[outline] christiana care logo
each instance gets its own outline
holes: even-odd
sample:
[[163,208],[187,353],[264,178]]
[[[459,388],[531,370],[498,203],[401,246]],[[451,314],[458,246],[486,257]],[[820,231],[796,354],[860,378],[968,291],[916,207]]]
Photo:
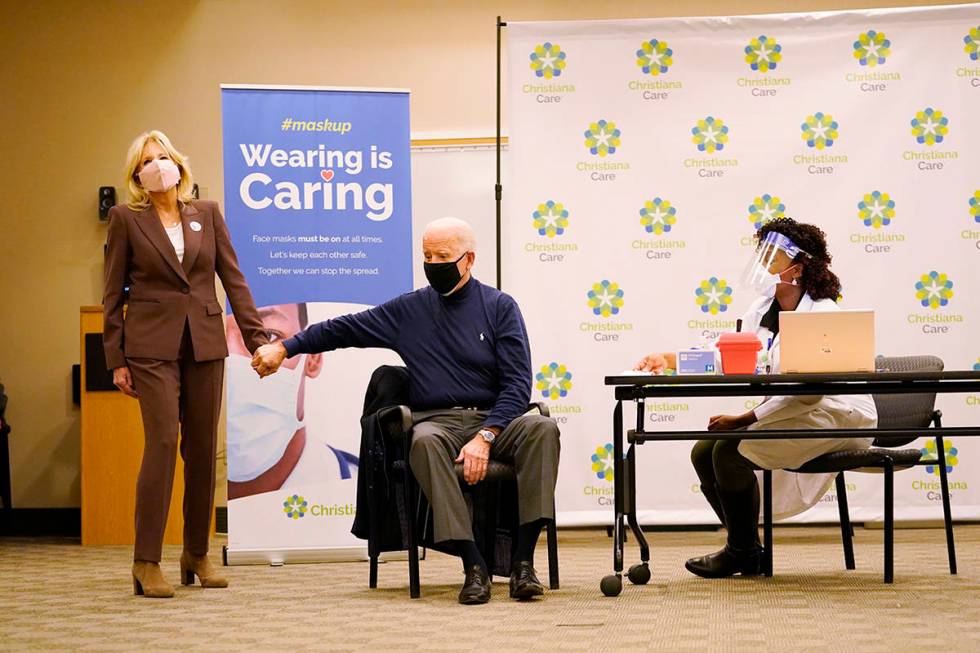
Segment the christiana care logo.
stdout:
[[753,39],[744,47],[745,60],[753,71],[766,72],[775,70],[782,57],[781,53],[782,48],[774,38],[761,35]]
[[698,121],[692,129],[692,141],[697,147],[698,151],[710,153],[723,150],[728,141],[729,128],[721,119],[717,119],[711,116],[710,116]]
[[945,307],[953,296],[953,283],[945,274],[932,271],[927,274],[923,274],[915,284],[916,298],[923,307],[934,309]]
[[557,44],[548,42],[536,46],[534,50],[530,55],[530,67],[536,77],[549,80],[560,76],[566,65],[566,55]]
[[611,483],[614,479],[614,448],[612,443],[608,443],[603,446],[597,447],[591,457],[591,467],[597,478]]
[[287,497],[283,504],[283,511],[287,518],[294,520],[302,518],[306,515],[308,504],[304,497],[295,494]]
[[668,72],[669,68],[673,63],[672,56],[673,52],[665,41],[660,41],[656,39],[652,39],[644,42],[636,52],[636,65],[641,69],[644,74],[648,74],[652,76],[657,76]]
[[973,217],[975,222],[980,223],[980,190],[975,190],[973,196],[969,200],[969,214]]
[[568,224],[569,213],[562,203],[559,203],[552,200],[547,201],[538,205],[532,215],[534,227],[537,231],[539,235],[551,238],[563,235]]
[[806,143],[808,147],[820,150],[833,146],[839,135],[839,125],[830,114],[825,114],[821,112],[817,112],[806,117],[806,120],[801,124],[802,138]]
[[620,288],[616,282],[612,282],[608,280],[602,280],[601,282],[595,283],[587,293],[588,305],[595,316],[608,317],[618,314],[624,302],[624,291]]
[[979,25],[969,30],[971,31],[963,37],[964,45],[964,51],[972,61],[976,61],[980,60],[980,25]]
[[726,280],[715,277],[710,277],[709,279],[703,280],[695,290],[695,300],[701,311],[712,315],[716,315],[727,311],[732,299],[733,289],[728,285]]
[[891,43],[886,37],[884,33],[871,30],[859,35],[857,40],[853,44],[853,55],[858,61],[861,66],[874,67],[885,63],[887,58],[890,54],[890,49]]
[[918,144],[923,144],[931,147],[943,141],[948,132],[948,118],[940,111],[930,107],[916,113],[915,117],[911,121],[911,132]]
[[641,217],[640,222],[646,232],[660,235],[671,231],[672,227],[676,222],[676,208],[672,206],[670,202],[659,197],[653,199],[646,202],[639,212]]
[[890,224],[895,215],[895,202],[888,193],[876,190],[864,195],[858,205],[858,216],[865,226],[877,229]]
[[754,198],[752,202],[748,207],[748,219],[756,230],[760,229],[764,225],[774,219],[778,218],[785,217],[785,206],[781,201],[779,197],[768,194],[764,194]]
[[[954,468],[958,463],[958,450],[949,439],[944,439],[944,453],[945,465],[947,474],[953,472]],[[937,459],[937,448],[935,439],[929,439],[925,447],[920,450],[923,457],[934,460]],[[925,468],[926,473],[939,476],[941,472],[940,465],[927,465]]]
[[588,128],[584,133],[585,139],[585,145],[589,150],[591,154],[604,157],[615,153],[620,144],[621,131],[616,127],[615,123],[601,119],[598,121],[590,124]]
[[563,364],[552,362],[547,365],[541,367],[540,371],[535,375],[536,385],[536,389],[541,392],[542,396],[547,399],[554,400],[566,397],[572,385],[571,381],[572,375]]

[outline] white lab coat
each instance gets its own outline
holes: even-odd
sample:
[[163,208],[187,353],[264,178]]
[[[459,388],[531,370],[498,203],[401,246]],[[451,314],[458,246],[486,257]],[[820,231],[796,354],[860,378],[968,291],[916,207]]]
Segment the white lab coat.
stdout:
[[[773,514],[775,519],[783,519],[800,513],[816,504],[833,483],[834,474],[798,474],[784,470],[795,468],[818,456],[834,451],[869,448],[874,438],[852,438],[780,440],[742,440],[738,451],[761,468],[773,470]],[[754,410],[757,420],[748,430],[767,429],[875,428],[877,424],[876,409],[871,395],[837,395],[833,396],[793,396],[767,397]],[[773,332],[759,324],[774,300],[771,295],[756,299],[742,318],[742,331],[756,333],[765,348]],[[840,310],[835,301],[828,299],[815,301],[805,292],[796,308],[796,312]],[[769,359],[772,372],[779,373],[780,336],[776,335],[769,350]]]

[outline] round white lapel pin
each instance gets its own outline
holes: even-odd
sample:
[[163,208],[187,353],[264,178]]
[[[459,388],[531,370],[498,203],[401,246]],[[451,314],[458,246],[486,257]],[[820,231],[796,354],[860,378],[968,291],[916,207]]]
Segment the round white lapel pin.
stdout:
[[202,226],[199,222],[195,221],[191,221],[189,224],[190,229],[193,231],[197,232],[201,230]]

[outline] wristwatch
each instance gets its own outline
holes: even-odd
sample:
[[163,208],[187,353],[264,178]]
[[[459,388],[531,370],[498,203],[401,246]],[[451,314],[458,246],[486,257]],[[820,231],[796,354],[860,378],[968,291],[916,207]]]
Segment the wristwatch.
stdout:
[[487,443],[492,445],[496,438],[496,434],[492,431],[488,429],[481,429],[477,432]]

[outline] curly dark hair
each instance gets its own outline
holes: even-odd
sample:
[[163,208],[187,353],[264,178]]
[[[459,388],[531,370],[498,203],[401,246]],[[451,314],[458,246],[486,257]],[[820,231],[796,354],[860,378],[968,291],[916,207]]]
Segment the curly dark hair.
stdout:
[[829,299],[837,300],[841,289],[840,279],[829,269],[832,259],[828,250],[825,232],[814,225],[801,223],[791,218],[781,217],[772,220],[765,224],[755,233],[757,248],[769,232],[776,232],[789,238],[803,251],[794,258],[793,263],[802,263],[802,273],[799,280],[802,287],[814,300]]

